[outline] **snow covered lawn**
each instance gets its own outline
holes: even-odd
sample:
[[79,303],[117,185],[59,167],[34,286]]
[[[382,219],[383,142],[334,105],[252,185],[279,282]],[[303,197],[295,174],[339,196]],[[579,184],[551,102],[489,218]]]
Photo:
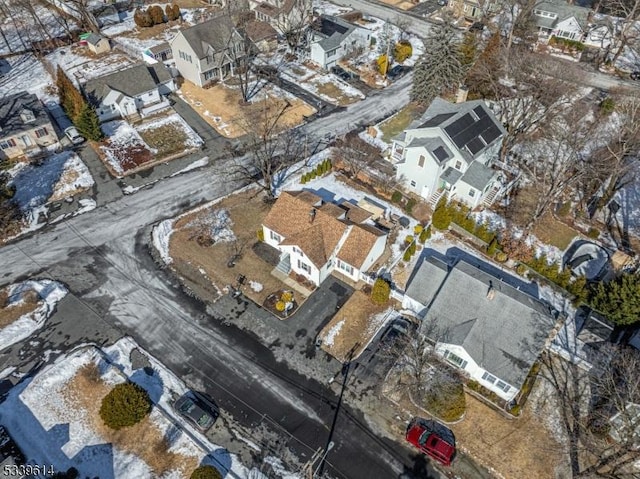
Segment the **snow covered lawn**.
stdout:
[[351,359],[357,358],[367,346],[390,317],[388,306],[374,304],[370,299],[370,295],[360,291],[355,291],[352,295],[323,329],[318,336],[322,341],[322,348],[341,362],[348,360],[349,353],[353,350],[354,355]]
[[161,116],[144,123],[136,127],[136,130],[148,146],[156,152],[157,158],[165,158],[169,156],[173,157],[179,153],[183,156],[200,147],[204,142],[179,114],[174,112],[166,116]]
[[295,83],[304,89],[318,96],[328,102],[336,105],[343,106],[351,104],[365,98],[364,94],[341,79],[333,74],[317,72],[301,64],[289,64],[282,66],[281,75],[286,79]]
[[123,53],[116,51],[110,51],[108,54],[96,57],[90,53],[86,47],[75,44],[70,46],[60,48],[45,57],[44,61],[46,61],[55,69],[58,65],[65,71],[71,80],[83,82],[95,78],[106,75],[133,65],[136,61]]
[[153,160],[153,153],[155,153],[144,141],[133,127],[127,122],[120,120],[103,123],[101,127],[107,138],[105,146],[99,147],[108,165],[118,176],[122,175],[128,170],[134,169]]
[[[199,464],[211,464],[218,468],[224,477],[264,479],[258,471],[250,471],[224,449],[209,442],[205,436],[191,427],[172,410],[173,401],[188,390],[186,385],[154,358],[143,352],[131,338],[125,338],[102,350],[92,346],[82,347],[55,362],[30,379],[14,387],[0,406],[0,419],[32,464],[52,464],[57,471],[65,471],[72,467],[78,469],[79,477],[150,478],[187,478]],[[137,425],[116,432],[105,426],[99,416],[101,400],[113,386],[128,380],[137,383],[147,391],[154,405],[150,416]],[[150,367],[133,369],[131,354],[135,349]]]
[[41,327],[49,316],[53,313],[57,303],[67,294],[66,288],[59,283],[49,280],[30,280],[10,285],[0,290],[0,351],[28,337]]

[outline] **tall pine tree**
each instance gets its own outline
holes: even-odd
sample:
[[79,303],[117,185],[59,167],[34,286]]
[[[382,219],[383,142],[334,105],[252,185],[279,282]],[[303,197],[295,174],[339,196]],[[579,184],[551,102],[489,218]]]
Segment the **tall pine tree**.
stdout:
[[68,117],[73,121],[75,121],[75,119],[81,111],[86,102],[83,96],[63,70],[58,66],[56,74],[56,83],[58,90],[58,94],[60,99],[60,103]]
[[430,104],[434,98],[446,92],[454,91],[458,86],[464,75],[464,69],[460,60],[458,33],[455,27],[450,20],[446,21],[433,27],[424,41],[425,51],[418,61],[414,69],[413,84],[411,92],[411,100],[424,105]]
[[635,323],[640,321],[640,276],[636,274],[630,274],[626,273],[607,283],[598,283],[590,299],[592,307],[597,310],[614,323],[620,325],[626,325]]
[[104,136],[101,129],[98,117],[94,109],[87,103],[85,103],[75,122],[79,132],[86,138],[95,141],[100,141]]

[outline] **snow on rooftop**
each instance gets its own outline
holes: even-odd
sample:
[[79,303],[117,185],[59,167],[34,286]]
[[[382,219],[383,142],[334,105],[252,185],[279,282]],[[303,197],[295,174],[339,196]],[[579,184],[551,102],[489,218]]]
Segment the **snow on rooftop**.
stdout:
[[44,58],[52,65],[54,69],[60,66],[67,74],[71,80],[77,83],[83,83],[87,80],[103,76],[116,71],[121,70],[137,62],[141,61],[141,57],[134,59],[123,53],[116,51],[112,51],[107,55],[99,57],[89,56],[87,48],[76,45],[72,45],[74,46],[59,48]]

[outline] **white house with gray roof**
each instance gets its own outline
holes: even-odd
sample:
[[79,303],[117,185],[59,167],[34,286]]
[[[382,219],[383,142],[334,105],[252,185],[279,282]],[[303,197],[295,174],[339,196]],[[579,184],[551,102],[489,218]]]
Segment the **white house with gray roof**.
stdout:
[[471,101],[454,104],[437,97],[421,118],[413,123],[400,135],[393,139],[391,159],[395,164],[397,178],[403,181],[405,187],[434,204],[445,194],[451,199],[463,202],[473,208],[484,203],[489,204],[494,200],[499,189],[501,172],[492,168],[492,164],[497,157],[506,130],[483,101]]
[[365,29],[344,20],[338,17],[322,15],[314,26],[311,36],[310,53],[310,60],[317,64],[322,68],[327,70],[336,65],[338,61],[357,49],[365,49],[369,48],[371,40],[371,32]]
[[234,74],[234,63],[244,52],[244,37],[236,30],[228,16],[222,15],[180,31],[170,42],[175,65],[182,77],[196,85],[202,87]]
[[550,307],[538,299],[513,286],[504,278],[494,276],[462,260],[451,266],[435,258],[427,258],[420,264],[410,280],[402,307],[413,310],[422,320],[421,332],[434,341],[436,352],[453,366],[462,370],[471,378],[507,401],[514,399],[520,390],[531,368],[539,356],[555,326],[555,313]]
[[88,81],[81,86],[83,92],[90,103],[95,107],[100,122],[108,121],[116,118],[133,119],[139,118],[168,107],[169,103],[164,96],[176,89],[175,83],[168,69],[162,64],[158,63],[154,65],[140,64],[100,77]]

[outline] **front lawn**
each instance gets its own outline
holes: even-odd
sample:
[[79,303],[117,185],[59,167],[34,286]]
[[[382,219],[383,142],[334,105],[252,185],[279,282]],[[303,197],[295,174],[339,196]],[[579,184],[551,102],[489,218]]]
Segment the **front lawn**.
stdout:
[[544,243],[550,244],[564,251],[579,233],[564,223],[556,219],[549,212],[538,221],[533,230],[534,235],[541,241]]
[[406,129],[412,121],[420,117],[424,111],[424,107],[413,103],[410,103],[394,115],[382,123],[377,126],[383,134],[382,140],[387,143],[391,143],[392,139]]
[[136,128],[140,136],[148,146],[156,151],[155,158],[166,158],[180,153],[181,156],[201,146],[203,142],[188,124],[176,113],[171,114],[143,124]]

